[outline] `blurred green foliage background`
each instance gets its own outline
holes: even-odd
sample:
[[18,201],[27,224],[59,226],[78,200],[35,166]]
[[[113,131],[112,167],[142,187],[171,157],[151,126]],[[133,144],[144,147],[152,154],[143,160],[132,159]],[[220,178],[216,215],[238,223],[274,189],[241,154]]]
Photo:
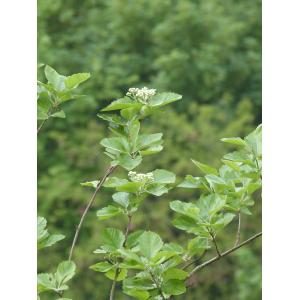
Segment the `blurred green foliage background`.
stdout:
[[[87,96],[80,100],[72,101],[64,107],[68,118],[63,120],[55,119],[49,121],[42,130],[38,138],[38,213],[48,219],[50,232],[58,232],[66,235],[66,239],[52,247],[42,251],[39,256],[39,271],[53,271],[59,262],[67,258],[73,235],[80,216],[92,191],[80,186],[80,182],[99,179],[109,162],[103,154],[99,143],[100,139],[109,134],[105,123],[96,117],[97,112],[110,101],[123,95],[129,87],[147,86],[162,91],[172,91],[183,95],[183,100],[169,106],[144,124],[144,131],[164,132],[164,150],[160,154],[146,158],[139,170],[144,172],[160,168],[167,169],[177,174],[179,182],[186,174],[198,175],[198,169],[190,162],[192,158],[218,167],[221,156],[230,149],[218,140],[223,137],[247,135],[261,120],[261,0],[83,0],[38,0],[38,62],[48,64],[64,75],[80,72],[91,72],[92,78],[83,85],[81,92]],[[241,250],[204,270],[195,277],[195,285],[186,295],[176,298],[191,300],[257,300],[261,298],[260,240],[245,249]],[[97,261],[97,256],[91,252],[98,247],[101,230],[108,225],[123,228],[126,220],[116,219],[99,222],[96,218],[95,211],[110,201],[111,191],[102,189],[83,227],[74,258],[78,266],[78,273],[65,296],[77,300],[107,299],[111,282],[102,275],[87,268]],[[135,228],[145,228],[158,232],[165,240],[182,242],[189,238],[171,226],[172,214],[168,207],[169,201],[177,199],[189,201],[198,198],[197,192],[177,188],[167,195],[159,198],[148,198],[134,221]],[[243,220],[242,238],[246,238],[261,228],[261,204],[258,199],[253,215]],[[233,244],[236,223],[218,238],[223,249]],[[116,299],[129,299],[118,290]],[[42,295],[42,299],[54,299],[53,296]],[[43,73],[39,70],[38,77],[43,81]],[[118,171],[117,175],[126,176],[126,172]]]

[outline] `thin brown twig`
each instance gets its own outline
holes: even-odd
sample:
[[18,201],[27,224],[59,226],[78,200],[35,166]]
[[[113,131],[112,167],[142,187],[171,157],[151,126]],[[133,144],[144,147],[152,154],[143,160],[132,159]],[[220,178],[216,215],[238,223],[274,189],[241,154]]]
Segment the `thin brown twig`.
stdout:
[[44,125],[46,121],[46,118],[45,121],[44,119],[40,125],[37,130],[37,134],[39,134],[39,132],[42,128]]
[[256,239],[261,236],[262,236],[262,232],[260,232],[251,237],[245,241],[234,247],[224,252],[219,256],[217,256],[207,261],[202,264],[197,266],[190,272],[189,277],[190,277],[196,272],[211,264],[216,261],[217,261],[223,257],[224,257],[230,254],[240,248]]
[[126,244],[127,240],[131,225],[132,219],[132,215],[130,214],[128,214],[128,222],[125,234],[124,247]]
[[238,227],[236,236],[236,240],[234,246],[237,246],[238,245],[240,241],[241,225],[241,214],[239,211],[238,216]]
[[109,175],[115,170],[116,166],[109,166],[101,180],[99,182],[95,190],[86,207],[82,215],[79,223],[76,229],[76,230],[72,243],[71,250],[70,248],[69,260],[71,260],[73,255],[74,249],[75,246],[78,239],[81,228],[87,213],[94,202],[97,194],[100,189]]

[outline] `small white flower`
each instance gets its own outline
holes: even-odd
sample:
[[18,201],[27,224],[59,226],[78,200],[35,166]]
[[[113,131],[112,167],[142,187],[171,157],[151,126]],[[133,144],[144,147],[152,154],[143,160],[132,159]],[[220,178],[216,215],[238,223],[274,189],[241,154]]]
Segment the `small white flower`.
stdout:
[[132,97],[138,101],[144,104],[146,104],[149,102],[150,98],[156,94],[156,89],[149,89],[146,87],[144,87],[140,89],[138,88],[129,88],[128,93],[127,91],[126,96],[128,96]]
[[152,172],[146,173],[147,174],[142,173],[138,173],[131,171],[128,173],[128,177],[129,177],[131,181],[136,182],[142,182],[146,184],[152,183],[154,180],[154,176]]

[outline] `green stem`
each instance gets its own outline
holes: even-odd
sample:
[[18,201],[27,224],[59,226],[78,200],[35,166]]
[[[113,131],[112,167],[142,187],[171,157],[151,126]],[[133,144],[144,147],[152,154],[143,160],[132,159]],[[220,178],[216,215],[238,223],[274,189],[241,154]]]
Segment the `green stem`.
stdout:
[[236,240],[234,246],[237,246],[239,244],[240,240],[241,223],[241,214],[239,211],[238,216],[238,227],[236,236]]
[[209,231],[210,234],[212,238],[213,242],[214,245],[217,253],[220,258],[221,254],[221,253],[219,249],[216,241],[215,236],[213,233],[214,232]]
[[[48,119],[44,119],[40,125],[37,130],[37,133],[38,135],[40,131],[45,124]],[[48,118],[51,113],[53,109],[53,107],[50,107],[47,113]]]
[[[120,270],[119,267],[119,263],[116,268],[116,272],[114,278],[111,288],[110,292],[110,296],[109,300],[113,300],[115,291],[117,278],[119,274]],[[132,220],[132,215],[130,214],[128,214],[128,221],[125,233],[125,239],[123,245],[124,248],[126,245],[126,244],[130,229]]]
[[159,292],[159,293],[163,300],[167,300],[166,299],[163,294],[161,287],[158,283],[153,273],[149,270],[149,273],[152,279],[152,280],[156,286]]

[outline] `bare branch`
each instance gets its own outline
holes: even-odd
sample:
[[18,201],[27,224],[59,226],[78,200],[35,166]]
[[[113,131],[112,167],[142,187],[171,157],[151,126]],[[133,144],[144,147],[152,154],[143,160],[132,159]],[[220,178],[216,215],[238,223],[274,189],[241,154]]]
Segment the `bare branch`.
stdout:
[[256,234],[240,244],[224,252],[218,256],[215,257],[196,267],[190,272],[189,277],[190,277],[196,272],[200,270],[218,260],[226,256],[240,248],[247,244],[251,242],[262,235],[262,232]]
[[117,166],[110,166],[106,171],[103,177],[99,182],[94,192],[85,209],[82,215],[79,223],[76,229],[76,231],[73,240],[69,256],[69,261],[70,259],[71,261],[74,250],[74,248],[78,239],[79,234],[83,223],[87,213],[95,200],[95,198],[98,192],[109,175],[114,171]]
[[191,266],[192,265],[196,263],[199,263],[206,254],[207,250],[204,250],[203,254],[198,258],[192,261],[191,261],[185,265],[184,265],[182,269],[184,270]]

